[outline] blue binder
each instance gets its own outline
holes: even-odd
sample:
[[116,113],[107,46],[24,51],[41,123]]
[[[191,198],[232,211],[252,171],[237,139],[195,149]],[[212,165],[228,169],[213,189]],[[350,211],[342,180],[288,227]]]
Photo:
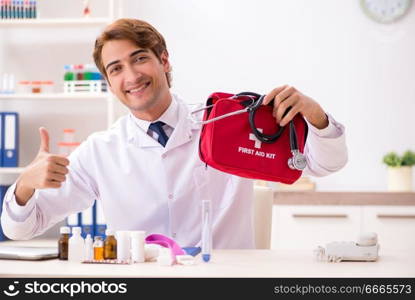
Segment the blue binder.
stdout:
[[18,148],[19,134],[18,117],[18,113],[14,112],[3,112],[1,120],[2,124],[1,126],[2,144],[1,142],[2,148],[2,167],[18,167],[18,157],[19,153]]

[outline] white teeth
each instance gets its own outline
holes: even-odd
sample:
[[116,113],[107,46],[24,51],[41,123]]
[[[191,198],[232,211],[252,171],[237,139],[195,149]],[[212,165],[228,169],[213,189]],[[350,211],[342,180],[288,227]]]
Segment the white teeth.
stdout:
[[143,90],[147,87],[148,84],[145,84],[139,88],[134,89],[130,90],[129,89],[129,93],[132,93],[139,92]]

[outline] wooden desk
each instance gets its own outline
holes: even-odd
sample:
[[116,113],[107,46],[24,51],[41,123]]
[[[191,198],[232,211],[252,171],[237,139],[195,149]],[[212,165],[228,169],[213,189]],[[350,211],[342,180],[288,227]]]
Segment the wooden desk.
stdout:
[[[57,260],[35,261],[0,260],[0,277],[59,277],[63,278],[74,277],[106,277],[110,278],[123,277],[277,277],[401,277],[415,277],[415,256],[409,251],[400,251],[384,252],[380,248],[380,259],[376,262],[351,262],[331,263],[316,261],[311,251],[297,250],[217,250],[212,253],[212,261],[208,263],[203,263],[198,256],[197,265],[191,266],[175,265],[171,267],[162,267],[150,262],[130,265],[83,264]],[[56,241],[33,241],[19,242],[9,241],[1,245],[56,246]]]

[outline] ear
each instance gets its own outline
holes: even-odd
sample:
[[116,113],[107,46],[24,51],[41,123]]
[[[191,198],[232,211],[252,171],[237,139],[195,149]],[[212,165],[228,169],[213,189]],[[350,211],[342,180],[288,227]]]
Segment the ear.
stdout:
[[108,79],[106,80],[108,89],[115,95],[115,94],[109,80]]
[[161,62],[163,66],[164,70],[164,72],[168,72],[171,71],[171,66],[169,60],[169,55],[167,50],[164,50],[160,58],[161,58]]

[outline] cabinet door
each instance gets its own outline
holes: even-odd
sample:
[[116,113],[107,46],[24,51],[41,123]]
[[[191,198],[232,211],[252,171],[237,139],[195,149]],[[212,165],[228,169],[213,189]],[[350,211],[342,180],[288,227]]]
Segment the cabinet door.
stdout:
[[328,242],[335,241],[355,241],[360,232],[360,226],[361,208],[358,206],[329,206],[323,205],[315,206],[307,206],[303,205],[299,206],[273,205],[273,216],[271,246],[272,249],[303,249],[312,250],[320,245],[324,247]]
[[415,206],[365,206],[363,209],[363,230],[376,232],[378,235],[378,241],[380,245],[380,249],[407,250],[410,249],[415,251]]

